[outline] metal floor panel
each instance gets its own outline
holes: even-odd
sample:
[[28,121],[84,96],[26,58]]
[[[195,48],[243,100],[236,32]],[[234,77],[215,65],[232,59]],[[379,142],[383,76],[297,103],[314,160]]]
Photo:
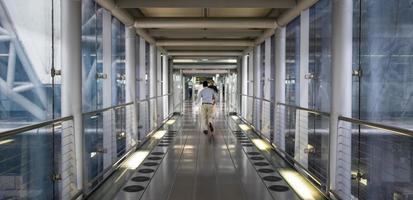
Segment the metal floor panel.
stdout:
[[165,158],[160,165],[158,170],[152,179],[141,198],[143,200],[162,200],[166,199],[173,200],[209,200],[213,199],[220,200],[272,199],[271,195],[268,191],[253,167],[245,156],[246,162],[242,164],[235,165],[230,151],[234,151],[231,145],[227,145],[225,137],[228,137],[231,133],[227,126],[223,115],[218,115],[215,120],[215,137],[211,139],[200,131],[198,118],[194,117],[193,106],[186,104],[182,121],[182,135],[186,135],[187,139],[181,155],[179,158],[169,160]]
[[[130,179],[117,194],[115,199],[170,200],[252,200],[258,199],[263,200],[284,199],[299,200],[298,196],[288,187],[286,191],[278,192],[270,190],[270,186],[284,189],[289,186],[281,179],[275,171],[278,166],[270,165],[262,167],[255,165],[259,161],[253,160],[253,155],[262,156],[261,163],[268,162],[267,152],[260,151],[247,138],[244,133],[239,133],[238,125],[224,116],[222,109],[217,109],[220,113],[216,116],[214,125],[215,133],[212,139],[202,133],[199,127],[199,119],[192,103],[185,103],[183,114],[180,118],[180,129],[167,147],[158,145],[152,150],[165,152],[165,156],[157,162],[157,167],[151,167],[155,171],[149,175],[150,179],[140,185]],[[126,188],[132,186],[141,186],[140,192],[127,192]],[[132,177],[139,177],[143,175],[139,169],[148,168],[140,165]],[[278,180],[263,180],[269,176]],[[237,134],[244,134],[242,142]],[[272,171],[271,173],[259,171],[263,169]]]

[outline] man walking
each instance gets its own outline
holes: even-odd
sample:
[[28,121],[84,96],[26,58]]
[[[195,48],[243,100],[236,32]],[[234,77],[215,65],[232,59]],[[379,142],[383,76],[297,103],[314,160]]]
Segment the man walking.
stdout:
[[213,111],[213,104],[215,99],[216,101],[216,94],[214,90],[208,87],[208,82],[204,80],[203,84],[203,88],[198,92],[197,101],[199,103],[201,103],[201,114],[202,126],[204,134],[208,134],[208,129],[209,129],[211,133],[211,135],[214,130],[212,123]]

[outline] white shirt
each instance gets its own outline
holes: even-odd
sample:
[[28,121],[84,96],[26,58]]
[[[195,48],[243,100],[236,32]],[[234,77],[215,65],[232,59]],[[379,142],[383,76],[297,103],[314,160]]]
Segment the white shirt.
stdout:
[[[197,97],[197,102],[205,103],[209,103],[212,104],[214,99],[216,100],[217,98],[216,94],[214,90],[208,87],[205,87],[200,90],[199,91]],[[200,101],[202,98],[202,102]]]

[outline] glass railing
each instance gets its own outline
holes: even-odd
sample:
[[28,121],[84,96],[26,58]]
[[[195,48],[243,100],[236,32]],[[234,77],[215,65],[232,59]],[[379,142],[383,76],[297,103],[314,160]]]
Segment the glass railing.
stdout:
[[[137,111],[134,110],[135,106],[133,102],[115,106],[83,114],[83,120],[85,137],[84,140],[85,145],[84,150],[84,160],[85,194],[89,194],[101,184],[113,172],[128,153],[136,149],[137,145],[141,144],[147,140],[147,136],[160,126],[166,118],[159,114],[159,109],[163,109],[161,100],[165,98],[169,98],[169,94],[158,96],[147,99],[136,101],[136,105]],[[138,120],[136,120],[134,112],[137,112]]]
[[[164,123],[173,114],[162,107],[169,104],[170,93],[161,96],[102,109],[82,114],[83,122],[83,138],[79,140],[83,142],[83,151],[81,157],[77,158],[75,153],[79,150],[75,144],[75,136],[72,116],[40,123],[11,130],[0,133],[0,199],[71,199],[90,194],[104,181],[110,176],[125,157],[148,139],[148,135]],[[76,158],[82,160],[83,180],[79,180]],[[150,113],[150,106],[158,109],[159,113]],[[84,185],[82,189],[77,189],[80,185]],[[181,102],[175,105],[182,105]]]
[[79,192],[77,189],[75,162],[75,150],[73,128],[73,117],[63,118],[44,122],[0,133],[0,199],[66,199],[74,196]]
[[[274,102],[264,98],[259,98],[252,96],[241,94],[240,96],[242,101],[246,101],[245,114],[247,120],[253,127],[255,131],[268,140],[272,141],[274,136],[274,125],[275,111],[274,113],[275,106]],[[259,115],[259,120],[256,119]],[[256,120],[252,120],[255,118]]]
[[343,117],[339,117],[337,145],[337,165],[339,166],[336,173],[336,188],[333,192],[342,199],[365,199],[369,200],[378,199],[413,199],[413,175],[412,171],[413,163],[413,131],[355,119]]
[[329,131],[330,133],[329,125],[330,117],[328,113],[318,111],[290,105],[278,103],[276,110],[276,133],[273,140],[278,150],[280,150],[287,160],[304,172],[307,177],[323,191],[327,190],[329,160]]
[[118,162],[125,154],[127,152],[133,148],[138,142],[137,134],[133,130],[134,124],[136,124],[134,114],[134,102],[128,103],[111,107],[86,113],[83,114],[84,138],[84,151],[83,155],[84,167],[84,176],[86,185],[84,191],[87,193],[91,191],[109,176],[115,168],[114,164]]

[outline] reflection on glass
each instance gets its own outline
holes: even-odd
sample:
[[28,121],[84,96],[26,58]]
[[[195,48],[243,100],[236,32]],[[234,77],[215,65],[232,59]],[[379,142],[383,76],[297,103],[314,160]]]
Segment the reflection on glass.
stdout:
[[300,57],[300,17],[298,17],[292,21],[287,25],[286,30],[286,88],[286,103],[292,105],[299,105],[299,79]]
[[104,81],[103,68],[103,51],[102,30],[103,32],[102,23],[102,15],[103,9],[98,6],[93,0],[86,0],[82,2],[82,69],[82,81],[83,111],[87,112],[102,108],[102,82]]
[[[413,8],[409,0],[390,1],[380,0],[375,1],[355,0],[354,5],[353,25],[354,29],[354,49],[353,53],[354,63],[353,70],[361,70],[361,75],[353,78],[353,116],[365,120],[400,127],[407,129],[412,129],[413,109],[413,53]],[[407,199],[412,198],[411,190],[413,181],[412,170],[413,155],[412,157],[413,147],[411,137],[405,137],[389,132],[362,126],[354,126],[352,138],[352,170],[360,175],[352,181],[352,195],[364,199]]]

